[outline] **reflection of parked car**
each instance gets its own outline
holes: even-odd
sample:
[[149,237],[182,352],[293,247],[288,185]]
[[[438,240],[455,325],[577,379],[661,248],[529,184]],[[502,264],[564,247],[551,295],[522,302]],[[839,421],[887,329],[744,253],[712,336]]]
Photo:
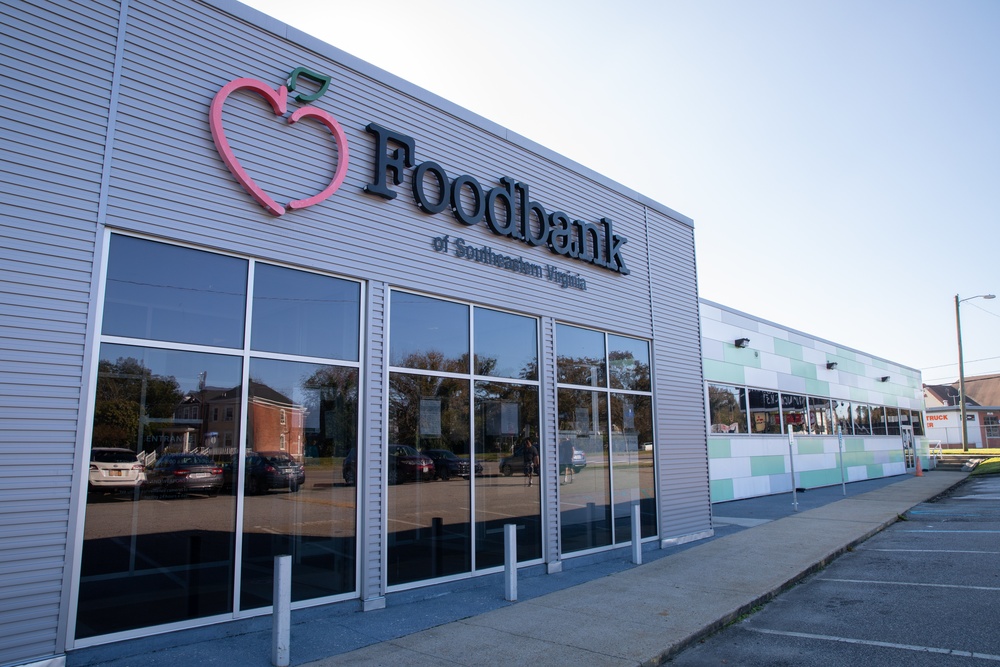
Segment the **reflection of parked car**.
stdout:
[[150,490],[166,493],[179,493],[199,492],[216,495],[223,486],[223,469],[206,456],[189,453],[178,453],[163,455],[147,472],[147,485]]
[[[516,445],[511,454],[500,459],[499,464],[499,468],[501,473],[506,476],[510,476],[515,473],[523,473],[524,469],[524,463],[521,445]],[[573,447],[572,465],[574,472],[578,473],[585,468],[587,464],[587,460],[584,452],[576,447]]]
[[99,448],[92,448],[89,470],[89,490],[94,491],[102,489],[119,490],[130,490],[141,489],[146,480],[145,467],[139,461],[136,453],[128,449],[120,448]]
[[[443,480],[447,480],[454,476],[461,476],[468,479],[470,475],[470,460],[465,458],[460,458],[450,450],[440,449],[428,449],[421,452],[431,458],[434,464],[434,471],[436,476]],[[483,466],[477,462],[474,468],[476,475],[482,475],[483,471]]]
[[[389,485],[407,481],[418,481],[424,479],[433,479],[435,475],[434,461],[428,456],[418,453],[416,449],[407,445],[390,444],[388,448],[389,463],[387,476]],[[344,460],[342,474],[346,484],[352,485],[357,483],[357,455],[356,450],[352,449]]]
[[[245,494],[254,495],[278,488],[287,488],[292,492],[298,491],[305,481],[305,468],[287,453],[279,451],[265,451],[261,452],[246,452],[246,465]],[[231,464],[224,467],[224,487],[234,488],[238,468],[236,464],[238,457],[234,456]]]

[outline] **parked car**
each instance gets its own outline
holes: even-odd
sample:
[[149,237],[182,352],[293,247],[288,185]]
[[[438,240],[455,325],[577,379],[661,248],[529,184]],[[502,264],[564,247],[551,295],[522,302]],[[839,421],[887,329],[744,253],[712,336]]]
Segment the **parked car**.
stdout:
[[[246,463],[245,493],[250,496],[264,493],[271,489],[287,489],[291,492],[297,492],[305,482],[305,467],[286,452],[278,451],[261,451],[259,452],[247,452],[245,459]],[[228,465],[223,466],[224,488],[234,489],[238,473],[238,456],[234,456]]]
[[162,456],[147,472],[147,488],[151,491],[163,493],[185,494],[195,492],[217,495],[223,486],[223,468],[208,457],[192,453],[175,453]]
[[[516,445],[511,454],[500,459],[499,464],[499,468],[501,473],[506,476],[510,476],[515,473],[523,473],[524,469],[524,465],[522,451],[522,446]],[[576,474],[586,467],[587,461],[585,453],[580,449],[573,447],[572,467]]]
[[[434,461],[428,456],[418,453],[416,449],[407,445],[389,444],[388,449],[389,464],[388,469],[388,483],[392,485],[408,481],[420,481],[426,479],[435,479],[435,468]],[[352,449],[344,460],[342,473],[346,485],[354,485],[357,481],[357,455],[356,450]]]
[[[91,450],[88,485],[88,491],[97,491],[103,489],[115,491],[123,490],[141,492],[142,486],[146,481],[145,466],[139,461],[136,453],[132,450],[121,448],[108,448],[96,447]],[[140,493],[132,493],[132,498],[137,498]]]
[[[427,449],[420,452],[433,460],[435,471],[435,476],[445,481],[455,476],[461,476],[468,480],[470,476],[470,460],[466,458],[461,458],[451,451],[444,449]],[[474,473],[482,476],[483,466],[477,462],[474,467]]]

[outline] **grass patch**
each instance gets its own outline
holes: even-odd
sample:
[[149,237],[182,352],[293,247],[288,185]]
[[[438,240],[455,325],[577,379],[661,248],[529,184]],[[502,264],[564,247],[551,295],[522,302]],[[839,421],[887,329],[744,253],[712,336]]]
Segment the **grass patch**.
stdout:
[[1000,474],[1000,456],[991,458],[985,460],[981,463],[972,471],[971,475],[977,475]]

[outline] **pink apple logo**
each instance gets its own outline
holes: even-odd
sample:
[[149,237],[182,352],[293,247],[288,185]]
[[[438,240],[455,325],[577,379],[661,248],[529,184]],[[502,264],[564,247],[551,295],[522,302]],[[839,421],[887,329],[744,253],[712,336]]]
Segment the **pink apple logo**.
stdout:
[[[323,84],[317,93],[310,95],[299,94],[295,99],[300,102],[312,102],[319,98],[328,89],[330,78],[299,67],[290,74],[287,89],[284,84],[274,90],[260,80],[249,78],[238,78],[226,84],[215,95],[210,107],[210,128],[214,143],[224,163],[239,183],[262,207],[274,216],[281,216],[286,212],[286,208],[265,193],[243,168],[233,152],[224,130],[222,120],[222,112],[226,99],[237,90],[250,90],[262,96],[271,106],[276,115],[283,116],[287,113],[287,98],[289,91],[294,91],[298,76],[304,76]],[[345,178],[348,166],[348,146],[346,137],[340,125],[327,111],[311,106],[303,106],[287,117],[287,124],[291,125],[304,118],[316,119],[330,131],[336,143],[338,154],[337,167],[330,183],[320,192],[310,197],[291,201],[287,205],[288,209],[301,209],[323,202],[339,188]]]

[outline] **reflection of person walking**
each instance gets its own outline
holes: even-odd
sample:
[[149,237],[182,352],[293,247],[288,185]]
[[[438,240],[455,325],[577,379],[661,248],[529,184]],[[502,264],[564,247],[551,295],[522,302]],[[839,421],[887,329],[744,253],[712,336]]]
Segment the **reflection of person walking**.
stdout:
[[564,484],[572,483],[574,471],[572,464],[573,452],[573,446],[571,441],[567,439],[561,442],[559,448],[559,453],[560,471],[564,476]]
[[532,486],[533,475],[539,472],[538,468],[539,464],[539,455],[538,451],[532,443],[530,439],[526,439],[522,450],[524,469],[527,480],[527,486]]

